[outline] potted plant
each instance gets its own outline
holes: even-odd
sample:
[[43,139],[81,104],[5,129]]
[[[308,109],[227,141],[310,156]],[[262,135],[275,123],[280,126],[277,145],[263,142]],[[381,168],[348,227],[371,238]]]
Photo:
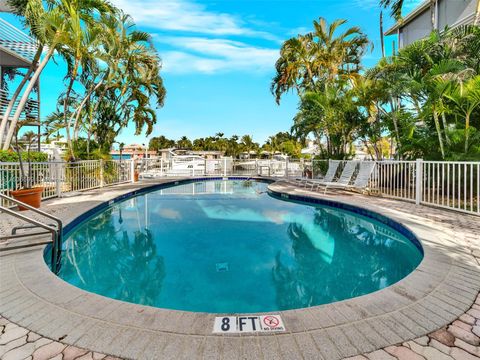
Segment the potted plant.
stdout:
[[[22,155],[21,148],[18,141],[18,133],[21,126],[20,124],[16,129],[15,138],[15,151],[17,151],[20,170],[20,189],[10,191],[10,194],[17,200],[25,203],[35,208],[39,208],[41,204],[41,195],[44,189],[44,186],[35,186],[35,179],[32,170],[31,148],[37,136],[33,131],[26,132],[23,137],[27,146],[26,153],[26,159],[27,163],[25,168],[24,158],[22,160]],[[27,210],[24,206],[19,206],[19,211]]]

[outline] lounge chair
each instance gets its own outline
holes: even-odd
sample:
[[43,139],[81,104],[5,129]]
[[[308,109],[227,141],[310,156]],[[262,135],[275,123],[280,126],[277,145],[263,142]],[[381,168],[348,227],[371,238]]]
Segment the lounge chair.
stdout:
[[303,180],[305,189],[307,185],[311,185],[311,190],[316,185],[327,182],[332,182],[335,177],[336,174],[339,166],[341,162],[340,160],[329,160],[329,166],[325,175],[323,178],[315,179],[307,179]]
[[351,181],[351,180],[359,162],[357,161],[346,161],[341,174],[340,178],[336,181],[332,181],[328,182],[324,181],[318,183],[316,190],[317,191],[318,191],[320,187],[324,187],[324,193],[326,193],[327,188],[332,187],[336,185],[340,187],[345,186],[347,186]]
[[[328,188],[354,189],[362,191],[368,187],[369,180],[372,173],[375,167],[376,163],[372,161],[364,161],[360,163],[360,167],[357,175],[352,185],[350,185],[350,180],[357,165],[353,166],[353,170],[348,181],[347,182],[347,178],[350,172],[350,168],[348,171],[343,181],[333,182],[325,184],[324,194]],[[345,171],[346,165],[342,174],[342,178]]]

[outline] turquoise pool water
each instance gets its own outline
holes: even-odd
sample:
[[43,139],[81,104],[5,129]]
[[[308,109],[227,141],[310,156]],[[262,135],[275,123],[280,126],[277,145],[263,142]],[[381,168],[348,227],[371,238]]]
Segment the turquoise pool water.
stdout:
[[378,290],[396,282],[411,272],[421,261],[422,253],[410,240],[384,224],[348,211],[321,205],[313,206],[277,199],[267,194],[267,184],[253,181],[235,180],[224,181],[218,180],[183,184],[137,196],[115,204],[76,227],[67,237],[59,276],[68,282],[88,291],[129,302],[171,309],[207,312],[258,312],[302,308],[354,297]]

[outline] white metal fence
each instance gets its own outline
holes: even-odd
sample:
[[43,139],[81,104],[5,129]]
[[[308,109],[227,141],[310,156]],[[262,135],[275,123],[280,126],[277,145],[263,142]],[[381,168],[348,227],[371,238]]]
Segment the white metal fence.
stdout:
[[[477,215],[480,215],[480,162],[458,162],[436,161],[424,161],[420,159],[414,161],[378,161],[370,179],[369,191],[373,195],[377,194],[386,197],[404,200],[426,205],[445,208]],[[321,177],[326,167],[325,162],[319,163],[314,159],[313,164],[313,177]],[[337,177],[341,173],[342,165],[337,172]]]
[[480,162],[457,162],[435,161],[424,161],[420,159],[414,161],[387,161],[377,162],[376,170],[371,180],[371,189],[377,191],[383,196],[401,199],[427,205],[445,208],[473,214],[480,215]]
[[[243,160],[235,160],[230,158],[212,159],[184,159],[164,160],[160,159],[128,160],[94,160],[71,163],[61,162],[48,162],[32,163],[30,179],[35,186],[44,186],[42,198],[56,197],[66,193],[80,191],[133,181],[135,171],[141,179],[169,177],[218,176],[261,176],[289,178],[307,177],[321,179],[327,171],[329,164],[328,160]],[[378,161],[370,179],[370,194],[414,202],[420,204],[446,208],[471,214],[480,215],[480,162],[458,162],[424,161],[419,159],[415,161]],[[21,184],[20,164],[16,163],[0,163],[0,192],[8,194],[12,190],[20,189]],[[337,177],[341,175],[342,165],[337,170]]]
[[[63,162],[36,162],[31,164],[31,170],[28,172],[28,164],[23,162],[24,173],[28,178],[30,183],[34,186],[42,186],[44,189],[42,193],[42,199],[63,196],[61,194],[92,189],[100,187],[128,182],[132,180],[132,160],[89,160],[71,163]],[[9,195],[11,191],[21,189],[22,174],[19,163],[5,162],[0,162],[0,192]]]

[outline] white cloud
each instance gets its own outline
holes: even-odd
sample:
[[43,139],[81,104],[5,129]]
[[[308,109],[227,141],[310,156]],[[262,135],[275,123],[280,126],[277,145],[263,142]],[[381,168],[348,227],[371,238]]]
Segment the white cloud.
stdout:
[[158,46],[163,62],[163,70],[167,73],[183,74],[188,73],[205,73],[209,74],[230,71],[257,72],[273,69],[279,51],[273,48],[250,45],[244,42],[226,39],[239,36],[271,40],[274,47],[279,46],[279,40],[269,32],[258,30],[260,25],[253,19],[243,21],[231,14],[211,11],[194,0],[166,0],[161,2],[157,0],[113,0],[114,4],[132,16],[138,25],[150,29],[156,43],[167,44],[168,48],[163,50]]
[[236,35],[261,37],[273,40],[277,38],[265,31],[257,31],[247,26],[243,21],[232,15],[227,13],[220,13],[207,10],[205,6],[188,0],[167,0],[163,1],[153,0],[113,0],[113,3],[126,12],[131,15],[138,24],[160,30],[177,31],[215,35]]
[[289,31],[288,30],[288,35],[293,36],[291,37],[296,36],[300,34],[304,34],[308,33],[312,31],[313,30],[303,26],[301,27],[294,28]]
[[174,38],[158,39],[158,41],[170,44],[174,44],[178,50],[162,52],[162,56],[165,72],[176,73],[189,73],[193,72],[212,73],[230,71],[263,71],[273,69],[276,60],[278,56],[278,50],[252,46],[241,42],[222,39],[214,39],[195,37],[178,37]]

